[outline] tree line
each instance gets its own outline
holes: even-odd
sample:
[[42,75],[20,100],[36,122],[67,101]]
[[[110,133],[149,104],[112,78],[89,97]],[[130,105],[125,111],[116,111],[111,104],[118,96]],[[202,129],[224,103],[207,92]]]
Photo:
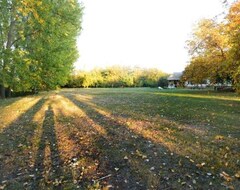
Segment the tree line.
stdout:
[[195,84],[203,84],[207,78],[213,84],[222,83],[220,84],[228,83],[232,84],[235,89],[240,93],[240,13],[240,1],[237,1],[230,5],[225,16],[221,19],[218,17],[211,19],[204,19],[199,22],[197,26],[193,31],[191,39],[187,41],[188,49],[191,56],[190,64],[185,68],[182,79],[184,81],[189,81]]
[[157,69],[142,69],[137,67],[133,68],[116,66],[114,66],[104,69],[95,69],[91,71],[79,71],[72,75],[69,80],[65,87],[74,88],[81,87],[85,88],[92,87],[94,88],[99,87],[155,87],[159,86],[166,87],[168,84],[167,78],[167,74]]
[[77,0],[7,0],[0,0],[0,97],[4,98],[11,95],[11,92],[24,92],[35,91],[45,89],[52,89],[65,84],[72,69],[73,65],[77,58],[78,54],[76,44],[76,38],[80,31],[81,27],[81,22],[82,8]]

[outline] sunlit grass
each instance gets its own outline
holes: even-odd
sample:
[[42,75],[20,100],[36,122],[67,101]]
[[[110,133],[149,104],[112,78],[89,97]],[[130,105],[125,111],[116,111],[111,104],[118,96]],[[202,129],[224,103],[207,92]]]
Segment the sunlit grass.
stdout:
[[39,101],[40,97],[26,97],[26,98],[19,99],[21,98],[15,98],[7,100],[0,100],[0,111],[1,109],[0,118],[0,131],[4,129],[6,127],[12,122],[18,118],[21,114],[23,114],[32,106],[38,101]]
[[156,93],[157,95],[168,96],[186,97],[192,98],[196,98],[211,99],[223,100],[240,101],[240,97],[236,95],[234,96],[235,95],[230,95],[225,93],[225,96],[220,94],[212,93],[211,93],[204,91],[206,93],[202,93],[200,92],[199,94],[185,93],[190,91],[183,91],[183,93],[179,92],[176,92],[174,91],[171,93],[164,91],[166,92],[158,92]]
[[[189,125],[189,124],[178,123],[176,118],[173,118],[174,120],[163,118],[156,116],[146,120],[139,119],[135,119],[112,116],[111,113],[113,110],[104,108],[86,100],[86,98],[82,98],[76,95],[76,100],[83,101],[100,114],[104,115],[107,118],[114,119],[120,122],[124,123],[137,134],[141,135],[146,138],[155,142],[156,143],[160,143],[167,147],[170,151],[183,156],[188,156],[192,160],[197,159],[196,164],[203,163],[207,163],[209,167],[218,169],[224,167],[224,163],[226,165],[222,159],[221,156],[228,153],[228,151],[224,149],[220,151],[217,145],[220,141],[214,137],[222,133],[227,132],[225,128],[219,133],[212,133],[210,125],[205,126],[200,123],[200,124]],[[228,136],[224,136],[224,141],[221,141],[222,146],[228,147],[237,140]],[[239,154],[232,154],[231,157],[231,161],[227,163],[227,167],[232,167],[233,170],[237,166],[233,163],[238,159]],[[226,119],[233,119],[223,114],[215,117],[226,117]],[[217,130],[220,131],[220,125]],[[221,162],[219,164],[218,160]],[[236,121],[233,122],[236,124]]]
[[[222,188],[221,183],[228,186],[238,186],[238,181],[236,175],[239,171],[240,143],[239,122],[239,110],[240,104],[239,97],[230,93],[219,93],[204,91],[177,90],[161,91],[146,88],[132,89],[69,89],[40,94],[39,96],[31,96],[23,98],[16,98],[0,101],[0,122],[1,126],[0,141],[0,186],[17,189],[25,187],[46,188],[62,187],[73,189],[79,188],[88,189],[95,187],[106,187],[114,185],[124,189],[139,188],[171,188],[184,189],[191,186],[197,188],[208,188],[210,183],[215,188]],[[219,176],[222,171],[227,173],[231,179],[229,181]],[[211,173],[211,178],[207,173]]]

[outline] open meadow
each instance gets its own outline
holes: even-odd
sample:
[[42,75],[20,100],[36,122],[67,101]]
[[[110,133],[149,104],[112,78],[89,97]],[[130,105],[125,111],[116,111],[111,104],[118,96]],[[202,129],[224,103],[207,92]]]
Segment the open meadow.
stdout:
[[57,91],[43,92],[38,95],[0,100],[0,189],[129,189],[133,190],[150,189],[240,189],[240,97],[233,93],[219,93],[203,90],[162,90],[147,88],[124,88],[112,89],[65,89]]

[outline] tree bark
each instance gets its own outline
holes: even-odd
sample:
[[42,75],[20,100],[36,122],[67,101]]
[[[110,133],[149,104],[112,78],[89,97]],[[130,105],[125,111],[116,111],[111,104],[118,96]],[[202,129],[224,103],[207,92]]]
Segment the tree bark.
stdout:
[[4,99],[6,97],[5,94],[5,87],[1,85],[0,86],[0,98]]
[[[12,50],[12,43],[14,39],[14,32],[16,21],[14,19],[15,8],[13,6],[12,9],[10,20],[10,24],[7,36],[6,47],[6,51],[7,49],[10,53]],[[9,86],[7,90],[4,86],[5,85],[0,85],[0,94],[2,98],[10,97],[11,95],[11,91]],[[10,64],[11,60],[9,56],[10,55],[5,55],[3,59],[2,71],[5,75],[6,72],[7,74],[6,67]],[[1,80],[2,80],[3,84],[7,82],[8,83],[5,78],[4,76]]]
[[11,96],[11,88],[10,87],[6,89],[5,92],[7,98],[10,98]]

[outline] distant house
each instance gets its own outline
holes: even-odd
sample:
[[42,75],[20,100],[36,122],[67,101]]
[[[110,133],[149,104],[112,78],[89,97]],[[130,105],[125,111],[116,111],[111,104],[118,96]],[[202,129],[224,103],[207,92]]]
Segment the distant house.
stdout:
[[167,79],[168,80],[169,88],[174,88],[180,86],[180,82],[181,76],[184,74],[181,72],[174,72],[174,73],[170,75]]

